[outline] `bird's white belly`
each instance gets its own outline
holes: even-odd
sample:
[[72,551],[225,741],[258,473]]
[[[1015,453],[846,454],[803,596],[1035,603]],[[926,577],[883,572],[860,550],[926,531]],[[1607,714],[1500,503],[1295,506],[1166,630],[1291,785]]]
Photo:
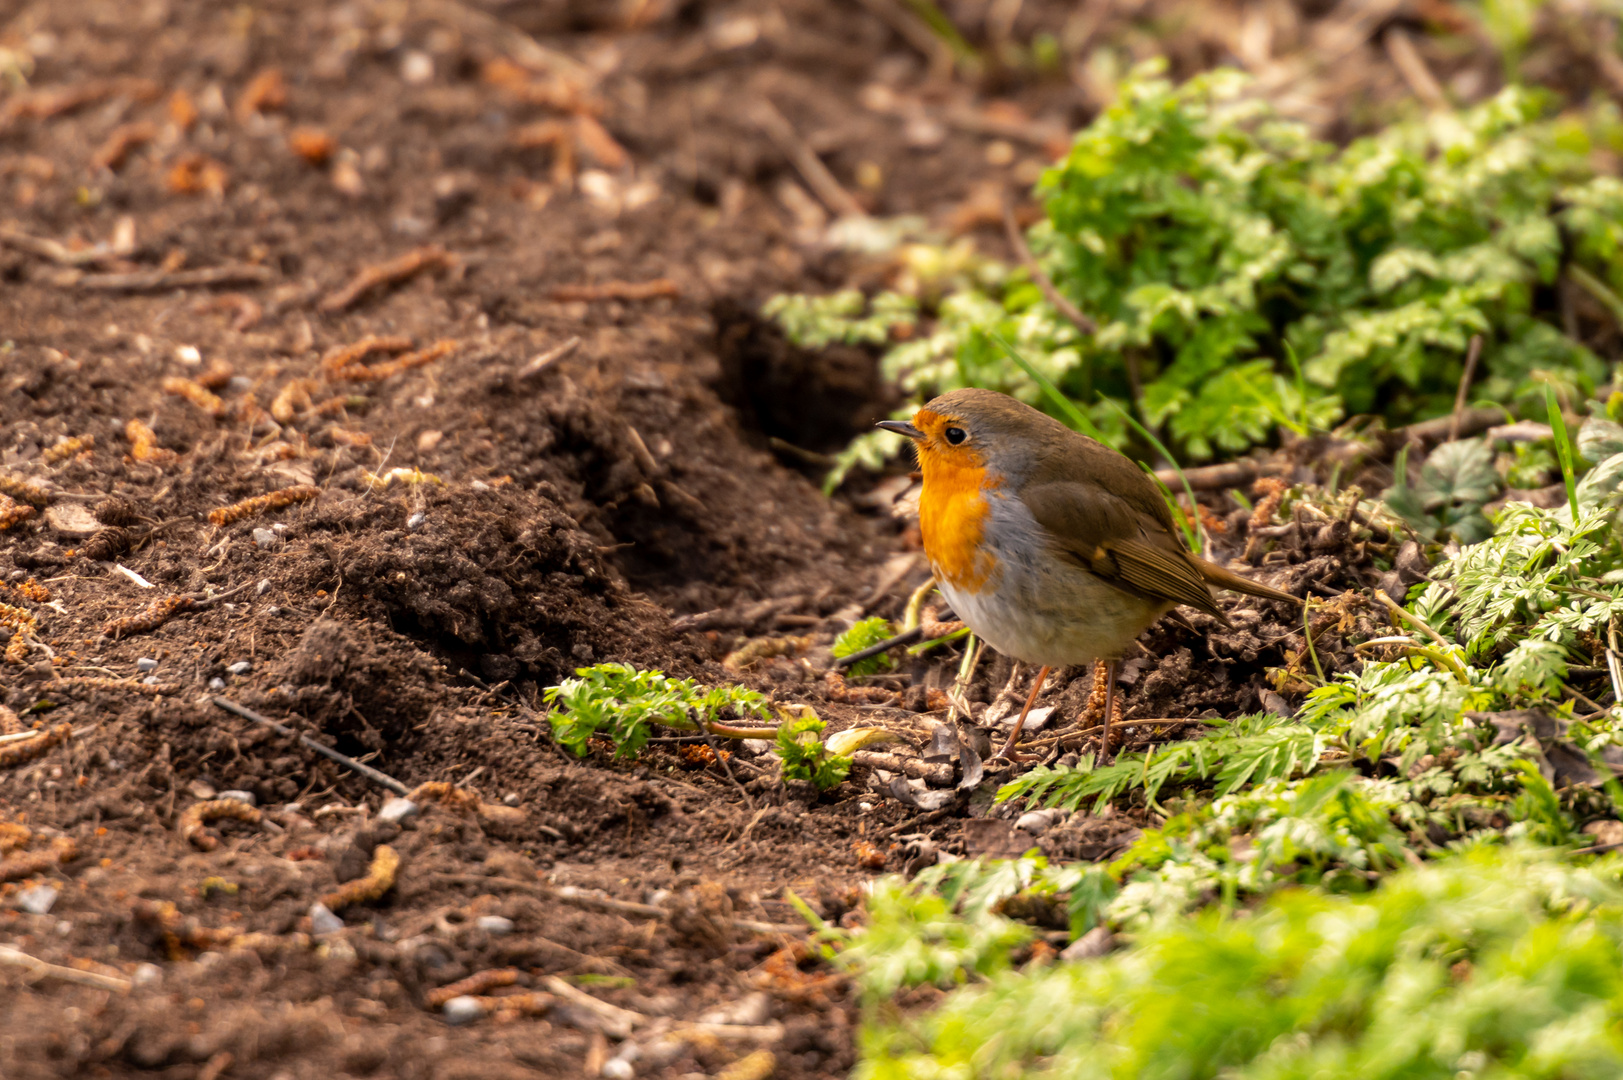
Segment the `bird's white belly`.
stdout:
[[938,575],[938,586],[957,614],[977,636],[1005,655],[1035,665],[1075,665],[1116,658],[1153,622],[1173,606],[1170,602],[1153,600],[1113,586],[1085,570],[1052,554],[1023,506],[1012,500],[997,500],[987,538],[998,560],[996,569],[979,590],[961,589]]

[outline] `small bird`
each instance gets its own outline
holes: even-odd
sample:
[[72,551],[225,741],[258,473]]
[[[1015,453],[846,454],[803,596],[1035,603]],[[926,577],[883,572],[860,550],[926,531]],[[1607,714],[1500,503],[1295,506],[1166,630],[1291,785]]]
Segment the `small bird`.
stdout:
[[1299,598],[1239,576],[1189,552],[1178,537],[1168,504],[1152,479],[1123,454],[1002,393],[964,388],[936,397],[917,411],[912,422],[884,421],[877,425],[912,439],[924,478],[919,507],[923,545],[941,592],[976,636],[1007,656],[1041,668],[1014,728],[998,756],[1009,756],[1048,671],[1055,666],[1102,661],[1108,665],[1104,747],[1108,748],[1116,661],[1145,629],[1176,605],[1188,605],[1223,619],[1208,585],[1299,604]]

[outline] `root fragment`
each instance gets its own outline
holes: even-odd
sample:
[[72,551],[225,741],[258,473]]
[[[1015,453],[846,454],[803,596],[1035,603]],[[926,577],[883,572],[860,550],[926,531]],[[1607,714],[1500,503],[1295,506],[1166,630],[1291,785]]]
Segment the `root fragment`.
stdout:
[[391,361],[371,366],[352,365],[337,369],[331,373],[333,378],[355,381],[379,381],[410,369],[422,366],[444,357],[455,351],[461,343],[453,339],[444,339],[427,348],[406,355]]
[[262,820],[262,813],[256,808],[235,799],[220,799],[196,803],[182,814],[179,822],[181,835],[194,846],[204,851],[213,851],[219,846],[219,839],[207,829],[206,822],[222,819],[233,819],[255,824]]
[[322,898],[321,902],[335,912],[345,907],[378,900],[393,887],[400,862],[399,854],[390,845],[379,845],[374,851],[367,876],[347,883]]
[[437,245],[429,245],[407,253],[395,259],[363,269],[346,286],[324,299],[319,306],[319,311],[331,313],[347,310],[375,288],[403,283],[423,270],[450,267],[456,258]]
[[290,423],[301,413],[309,410],[312,405],[311,392],[320,386],[316,380],[305,378],[297,378],[290,381],[279,390],[270,407],[271,416],[279,423],[285,424]]
[[49,465],[62,461],[93,449],[95,442],[94,434],[90,434],[66,439],[45,450],[42,455],[42,460]]
[[[0,746],[0,769],[13,768],[37,759],[56,746],[71,740],[72,729],[70,724],[62,724],[48,730],[43,731],[36,737]],[[0,880],[9,880],[1,876]]]
[[322,371],[330,376],[337,371],[361,364],[366,357],[375,352],[396,353],[409,350],[413,344],[411,338],[403,335],[368,335],[353,343],[328,350],[321,360]]
[[644,300],[662,297],[679,297],[682,291],[676,282],[666,277],[645,282],[610,281],[594,285],[583,284],[559,286],[551,290],[551,298],[556,301],[582,301],[591,302],[615,300]]
[[483,995],[493,989],[516,985],[522,977],[522,973],[514,968],[482,970],[460,980],[432,990],[426,994],[425,1001],[432,1008],[438,1009],[454,997]]
[[26,521],[35,515],[36,511],[34,507],[14,500],[8,495],[0,494],[0,531],[6,531]]
[[125,435],[131,444],[131,458],[138,462],[162,465],[174,463],[180,457],[174,451],[157,446],[156,433],[147,425],[138,419],[132,419],[126,423]]
[[51,850],[17,855],[0,862],[0,882],[14,881],[35,876],[56,867],[76,860],[80,856],[77,844],[71,837],[60,837],[53,841]]
[[166,392],[183,398],[198,408],[214,416],[219,416],[224,410],[224,402],[207,388],[192,379],[171,376],[163,379],[160,387]]
[[189,596],[172,595],[155,601],[135,615],[109,621],[100,629],[102,635],[116,639],[122,637],[154,630],[160,627],[178,612],[188,610],[195,606],[195,601]]
[[91,161],[94,166],[116,172],[132,151],[158,137],[157,126],[147,121],[137,121],[119,125],[108,137],[92,156]]
[[292,487],[243,500],[230,506],[214,510],[209,515],[210,523],[217,526],[225,526],[241,519],[268,510],[274,510],[317,498],[321,493],[321,489],[313,485],[296,485]]

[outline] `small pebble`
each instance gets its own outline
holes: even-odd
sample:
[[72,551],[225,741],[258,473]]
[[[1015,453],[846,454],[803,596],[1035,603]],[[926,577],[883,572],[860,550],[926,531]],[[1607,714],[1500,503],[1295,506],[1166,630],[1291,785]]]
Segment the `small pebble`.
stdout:
[[344,928],[344,922],[325,905],[318,902],[310,908],[309,913],[313,934],[320,935],[334,933]]
[[146,685],[158,685],[159,681],[158,677],[155,675],[150,675],[141,681]]
[[266,608],[266,613],[271,616],[278,616],[283,613],[283,609],[279,606],[273,606]]
[[59,891],[50,885],[41,885],[23,891],[17,894],[17,904],[26,912],[37,915],[44,915],[48,913],[59,895]]
[[418,805],[411,800],[401,797],[392,797],[384,802],[377,815],[379,821],[401,823],[408,819],[416,816],[419,811]]
[[446,1001],[442,1009],[443,1016],[446,1022],[453,1026],[461,1026],[477,1021],[485,1015],[485,1007],[476,997],[462,995]]
[[632,1063],[622,1058],[615,1057],[605,1062],[601,1068],[600,1075],[611,1080],[629,1080],[636,1074]]
[[239,661],[231,664],[226,669],[229,674],[236,676],[246,675],[252,671],[252,663],[248,661]]
[[406,528],[414,530],[420,527],[426,519],[426,514],[422,512],[416,512],[409,516],[406,523]]
[[211,690],[222,690],[226,688],[226,684],[223,678],[217,676],[210,679],[208,686]]
[[148,985],[160,982],[163,976],[163,969],[154,963],[146,962],[137,965],[132,974],[131,980],[134,985]]
[[1015,828],[1034,836],[1039,835],[1053,827],[1063,815],[1061,811],[1053,809],[1027,811],[1016,820]]
[[254,382],[247,377],[238,375],[231,377],[227,384],[227,390],[232,393],[237,394],[245,393],[253,388]]
[[487,492],[493,490],[490,485],[482,481],[476,480],[471,482],[470,486],[474,491]]
[[256,595],[263,595],[269,591],[272,585],[269,579],[261,579],[256,586]]
[[493,915],[487,915],[476,918],[476,926],[479,930],[492,935],[504,935],[512,933],[515,928],[515,923],[509,918]]
[[516,807],[521,805],[522,799],[517,793],[510,792],[503,796],[502,801],[504,805],[511,807]]
[[143,657],[136,660],[136,667],[138,672],[143,673],[150,673],[156,670],[159,665],[157,659]]
[[280,539],[275,532],[264,528],[256,528],[252,530],[252,540],[260,549],[268,549],[279,545]]
[[220,791],[218,798],[242,802],[250,806],[257,806],[257,797],[253,792],[240,789]]

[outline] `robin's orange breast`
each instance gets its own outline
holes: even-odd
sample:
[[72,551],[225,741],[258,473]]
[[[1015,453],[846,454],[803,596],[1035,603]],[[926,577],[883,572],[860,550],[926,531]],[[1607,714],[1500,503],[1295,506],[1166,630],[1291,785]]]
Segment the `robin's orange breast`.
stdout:
[[987,521],[990,511],[986,491],[1001,486],[1001,478],[990,477],[977,458],[966,454],[946,458],[942,455],[926,455],[920,463],[924,476],[919,506],[921,534],[925,551],[938,578],[958,589],[974,593],[986,587],[998,569],[998,560],[986,544]]

